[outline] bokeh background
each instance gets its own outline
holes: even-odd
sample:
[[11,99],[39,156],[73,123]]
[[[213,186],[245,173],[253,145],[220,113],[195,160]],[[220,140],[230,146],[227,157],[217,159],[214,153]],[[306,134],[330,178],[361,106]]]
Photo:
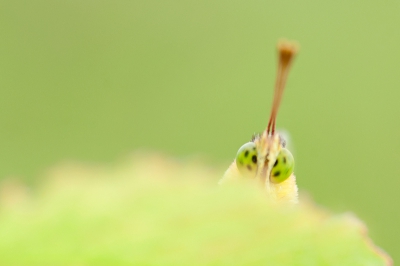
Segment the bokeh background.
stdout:
[[177,157],[203,156],[217,165],[228,165],[238,149],[255,132],[262,131],[267,124],[276,70],[275,42],[282,37],[297,40],[302,48],[292,68],[276,126],[289,132],[295,152],[297,178],[300,190],[309,194],[318,203],[336,212],[352,211],[368,224],[370,236],[395,259],[400,259],[399,229],[400,171],[399,165],[400,131],[399,117],[400,1],[260,1],[213,0],[207,1],[122,1],[76,0],[64,1],[42,0],[31,1],[3,0],[0,4],[0,180],[15,175],[34,185],[43,171],[58,162],[70,159],[89,162],[110,163],[138,149],[163,151]]

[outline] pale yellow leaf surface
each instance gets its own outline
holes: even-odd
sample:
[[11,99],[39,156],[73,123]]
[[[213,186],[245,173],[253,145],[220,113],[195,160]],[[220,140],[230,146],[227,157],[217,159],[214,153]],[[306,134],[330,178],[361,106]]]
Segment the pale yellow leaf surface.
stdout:
[[334,215],[300,196],[300,204],[291,207],[269,204],[262,190],[250,184],[242,183],[230,186],[218,186],[218,181],[223,173],[222,168],[210,166],[197,160],[178,160],[159,155],[138,153],[121,162],[108,166],[66,163],[50,169],[37,187],[31,188],[12,180],[3,183],[1,187],[0,232],[0,265],[301,265],[391,265],[391,258],[374,245],[368,236],[366,226],[351,213]]

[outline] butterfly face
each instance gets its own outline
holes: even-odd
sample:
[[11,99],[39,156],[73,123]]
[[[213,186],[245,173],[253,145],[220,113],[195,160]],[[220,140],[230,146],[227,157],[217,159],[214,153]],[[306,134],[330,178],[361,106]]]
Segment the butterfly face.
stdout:
[[[261,145],[262,142],[259,135],[251,142],[246,143],[240,147],[235,159],[236,166],[242,176],[252,178],[256,178],[259,173],[259,175],[258,179],[265,182],[267,177],[271,183],[279,184],[290,177],[294,169],[294,160],[293,156],[289,150],[285,148],[285,143],[280,136],[278,142],[280,143],[274,144],[274,140],[272,139],[268,141],[263,141],[263,143],[272,144],[271,146],[258,149],[257,148],[256,144]],[[272,151],[271,147],[276,147],[276,152]],[[258,173],[258,168],[262,169]],[[269,166],[271,161],[272,167]]]

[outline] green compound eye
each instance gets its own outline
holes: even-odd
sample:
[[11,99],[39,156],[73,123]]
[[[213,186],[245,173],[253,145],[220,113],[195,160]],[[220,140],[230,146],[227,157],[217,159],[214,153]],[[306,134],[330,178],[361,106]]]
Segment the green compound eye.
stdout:
[[282,148],[271,171],[271,177],[270,179],[272,183],[280,183],[287,179],[293,172],[294,168],[294,160],[293,156],[290,152],[290,151],[285,148]]
[[238,151],[236,157],[236,164],[238,169],[242,175],[250,177],[255,177],[255,176],[257,172],[257,152],[255,144],[252,142],[248,142],[241,146]]

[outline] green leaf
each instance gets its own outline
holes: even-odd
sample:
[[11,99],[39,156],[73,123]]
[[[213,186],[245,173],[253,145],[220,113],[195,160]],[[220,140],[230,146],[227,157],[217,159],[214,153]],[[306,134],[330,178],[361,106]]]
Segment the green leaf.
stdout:
[[51,169],[42,184],[31,190],[16,182],[5,182],[1,188],[0,233],[0,265],[391,265],[391,259],[371,242],[367,235],[366,227],[352,214],[333,215],[313,205],[309,200],[300,199],[301,204],[293,207],[269,204],[262,190],[250,184],[244,184],[220,187],[217,183],[222,173],[197,161],[181,162],[161,156],[137,154],[132,159],[114,166],[93,166],[74,164],[67,164]]

